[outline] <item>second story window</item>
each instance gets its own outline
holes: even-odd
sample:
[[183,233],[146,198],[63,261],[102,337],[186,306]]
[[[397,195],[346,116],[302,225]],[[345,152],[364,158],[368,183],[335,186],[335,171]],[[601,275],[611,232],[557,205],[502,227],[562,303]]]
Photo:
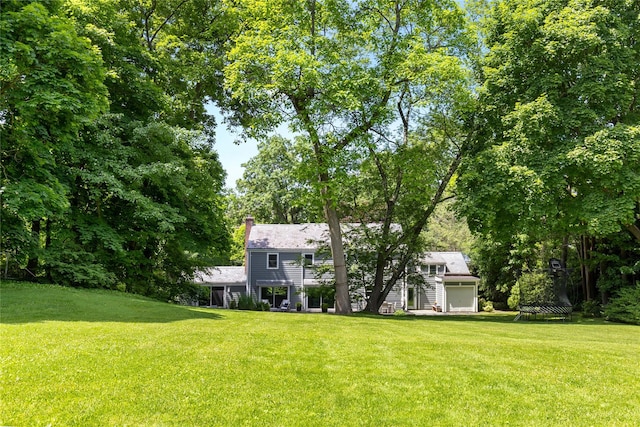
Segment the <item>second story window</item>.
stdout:
[[304,257],[304,266],[307,267],[312,266],[313,264],[313,254],[308,253],[303,255]]
[[439,272],[438,266],[436,265],[423,265],[421,268],[422,272],[427,274],[429,276],[434,276],[438,274]]
[[279,265],[279,254],[277,253],[268,253],[267,256],[267,269],[278,269]]

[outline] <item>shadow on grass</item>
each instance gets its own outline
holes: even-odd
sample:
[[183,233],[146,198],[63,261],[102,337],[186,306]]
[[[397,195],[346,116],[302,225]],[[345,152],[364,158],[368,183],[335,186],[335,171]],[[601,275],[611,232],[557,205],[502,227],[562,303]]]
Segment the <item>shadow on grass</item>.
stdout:
[[209,309],[175,305],[140,296],[115,291],[73,288],[51,285],[3,281],[0,287],[0,324],[21,324],[54,321],[146,323],[166,323],[196,319],[221,319],[221,315]]

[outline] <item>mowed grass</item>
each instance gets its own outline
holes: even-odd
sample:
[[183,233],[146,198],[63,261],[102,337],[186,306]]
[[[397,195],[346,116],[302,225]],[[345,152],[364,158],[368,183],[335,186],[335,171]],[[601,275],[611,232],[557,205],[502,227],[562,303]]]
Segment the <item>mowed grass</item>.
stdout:
[[364,426],[579,425],[640,426],[640,328],[600,321],[546,322],[512,322],[513,315],[418,317],[383,317],[254,312],[181,307],[120,293],[5,282],[0,286],[1,425],[26,426],[201,426],[226,425],[311,426]]

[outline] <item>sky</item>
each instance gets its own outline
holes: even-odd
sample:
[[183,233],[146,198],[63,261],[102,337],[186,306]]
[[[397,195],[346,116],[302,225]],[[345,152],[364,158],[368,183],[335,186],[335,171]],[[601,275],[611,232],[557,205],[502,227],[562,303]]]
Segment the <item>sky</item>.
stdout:
[[245,142],[238,144],[234,143],[238,135],[232,132],[223,123],[218,125],[216,132],[216,142],[213,149],[218,153],[220,161],[227,174],[226,181],[226,187],[231,188],[235,188],[235,182],[243,176],[244,169],[241,165],[257,154],[257,141],[251,141]]
[[[226,181],[226,187],[231,188],[235,188],[236,181],[242,177],[244,170],[241,164],[245,163],[258,153],[257,146],[258,142],[254,140],[250,140],[236,145],[235,141],[239,139],[239,132],[236,132],[227,126],[219,110],[214,105],[208,105],[207,110],[214,115],[217,124],[214,150],[218,153],[220,161],[227,174]],[[292,138],[292,134],[288,130],[286,125],[283,125],[278,128],[277,133],[288,138]]]
[[257,141],[250,141],[238,144],[234,142],[238,139],[239,133],[232,130],[225,124],[222,116],[217,108],[213,106],[207,106],[207,108],[215,117],[217,125],[214,149],[218,154],[221,163],[227,174],[226,181],[227,188],[235,188],[235,182],[243,176],[244,169],[241,165],[257,154]]

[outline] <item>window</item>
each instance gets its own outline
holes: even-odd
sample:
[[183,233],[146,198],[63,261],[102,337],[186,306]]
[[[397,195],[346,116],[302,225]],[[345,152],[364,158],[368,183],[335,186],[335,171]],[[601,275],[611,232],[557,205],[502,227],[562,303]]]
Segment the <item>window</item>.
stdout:
[[264,286],[260,288],[260,297],[262,302],[268,302],[271,307],[279,307],[283,300],[288,300],[288,286]]
[[314,258],[313,254],[307,253],[308,254],[303,254],[304,262],[304,266],[307,267],[312,266],[314,262]]
[[267,256],[267,269],[278,269],[279,267],[279,254],[277,253],[268,253]]

